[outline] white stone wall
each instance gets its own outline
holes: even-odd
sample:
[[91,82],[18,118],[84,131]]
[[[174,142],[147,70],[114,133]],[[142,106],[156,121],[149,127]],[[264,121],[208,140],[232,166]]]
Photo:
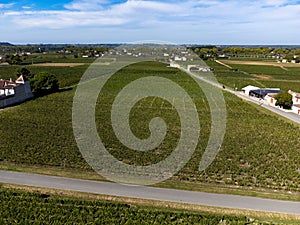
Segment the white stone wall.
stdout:
[[14,88],[14,90],[15,94],[13,96],[0,100],[0,108],[5,108],[5,107],[21,103],[29,99],[34,97],[34,95],[32,94],[29,81],[26,81],[23,86],[22,84]]

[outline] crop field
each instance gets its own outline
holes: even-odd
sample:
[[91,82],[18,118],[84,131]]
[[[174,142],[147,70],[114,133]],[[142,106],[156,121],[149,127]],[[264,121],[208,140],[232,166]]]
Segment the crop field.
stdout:
[[61,195],[46,194],[37,192],[27,192],[0,188],[1,212],[0,223],[4,225],[9,224],[200,224],[206,225],[213,224],[258,224],[269,224],[271,223],[261,221],[243,216],[225,215],[204,212],[183,210],[177,209],[129,204],[88,199],[84,199],[77,197],[69,197]]
[[94,58],[84,58],[80,57],[76,58],[72,55],[68,55],[53,53],[47,54],[35,53],[31,55],[26,57],[27,58],[22,61],[22,65],[27,65],[45,63],[92,63],[94,60]]
[[[180,133],[180,118],[169,101],[156,97],[148,97],[136,103],[131,112],[130,123],[132,132],[139,138],[149,137],[149,121],[154,117],[159,116],[165,120],[168,125],[168,132],[164,141],[159,147],[148,152],[139,152],[131,150],[122,145],[113,132],[110,116],[112,102],[120,90],[131,81],[144,76],[157,76],[169,78],[184,88],[192,98],[197,108],[201,127],[200,137],[194,155],[188,164],[171,179],[175,182],[187,181],[195,183],[204,183],[253,188],[265,188],[300,192],[300,170],[299,166],[300,156],[299,152],[300,146],[299,127],[280,119],[276,115],[262,111],[258,108],[228,93],[224,93],[227,110],[226,134],[220,151],[214,162],[203,172],[198,172],[198,166],[206,146],[210,132],[210,113],[207,101],[203,93],[194,80],[184,73],[174,68],[168,68],[165,64],[150,62],[145,62],[126,67],[112,76],[99,95],[96,110],[96,120],[99,135],[107,148],[114,156],[125,163],[139,165],[147,165],[161,161],[176,147]],[[76,88],[72,88],[33,100],[18,106],[0,111],[3,132],[0,132],[0,160],[7,163],[47,166],[55,166],[61,168],[74,168],[89,171],[92,170],[83,159],[76,144],[72,128],[72,102]],[[59,68],[51,67],[57,73],[62,73],[58,76],[61,83],[75,84],[79,79],[84,67]],[[247,81],[247,76],[240,72],[234,72],[232,76],[238,77],[243,75]],[[230,75],[230,71],[223,71],[223,77]],[[74,80],[72,73],[76,74]]]
[[253,62],[235,61],[228,60],[222,61],[233,68],[231,69],[216,63],[212,61],[206,61],[211,67],[215,68],[215,73],[220,83],[222,83],[232,88],[236,87],[240,90],[243,86],[252,85],[260,87],[276,87],[286,91],[291,90],[300,92],[300,64],[279,64],[275,62],[267,62],[257,61]]
[[266,66],[283,67],[296,67],[300,68],[300,64],[298,63],[289,63],[273,62],[275,61],[271,59],[267,60],[263,60],[260,58],[255,60],[251,59],[251,61],[247,60],[248,59],[241,60],[241,58],[238,59],[240,60],[222,60],[223,63],[234,65],[253,65]]
[[50,66],[49,64],[22,66],[10,66],[0,67],[0,79],[8,79],[12,78],[14,81],[17,77],[17,70],[23,67],[27,68],[31,73],[36,74],[36,73],[46,71],[55,75],[59,81],[59,84],[62,88],[74,85],[76,85],[79,81],[81,77],[86,70],[88,68],[89,64],[75,64],[76,66],[69,66],[74,64],[68,64],[67,68],[66,66],[56,65],[52,63]]

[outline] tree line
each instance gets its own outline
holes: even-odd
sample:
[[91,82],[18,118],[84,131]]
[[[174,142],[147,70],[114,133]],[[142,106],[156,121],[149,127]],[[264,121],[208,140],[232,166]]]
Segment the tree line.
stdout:
[[190,47],[190,49],[200,56],[200,58],[204,59],[222,57],[240,57],[263,58],[284,58],[289,60],[290,61],[294,59],[298,63],[300,59],[300,49],[298,48],[282,48],[260,47],[239,47],[235,46],[229,47],[203,46],[205,47]]

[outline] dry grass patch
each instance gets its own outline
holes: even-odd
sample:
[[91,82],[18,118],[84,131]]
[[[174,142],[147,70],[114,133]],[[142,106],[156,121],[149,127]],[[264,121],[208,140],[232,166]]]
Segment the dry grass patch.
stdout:
[[85,65],[87,63],[37,63],[39,64],[34,64],[30,66],[43,66],[47,67],[45,66],[50,67],[72,67]]
[[233,65],[252,65],[269,66],[286,67],[300,67],[300,63],[283,63],[273,62],[255,61],[248,61],[230,60],[221,60],[221,62],[226,64]]
[[269,75],[261,74],[251,74],[251,76],[252,76],[259,79],[266,80],[270,80],[273,78]]

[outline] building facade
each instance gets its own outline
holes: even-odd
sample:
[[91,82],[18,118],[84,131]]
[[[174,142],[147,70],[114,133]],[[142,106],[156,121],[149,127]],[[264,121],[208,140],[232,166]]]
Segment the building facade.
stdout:
[[22,75],[14,82],[12,79],[8,80],[0,80],[0,108],[3,108],[21,103],[25,101],[34,97],[33,93],[32,93],[29,81],[25,81]]

